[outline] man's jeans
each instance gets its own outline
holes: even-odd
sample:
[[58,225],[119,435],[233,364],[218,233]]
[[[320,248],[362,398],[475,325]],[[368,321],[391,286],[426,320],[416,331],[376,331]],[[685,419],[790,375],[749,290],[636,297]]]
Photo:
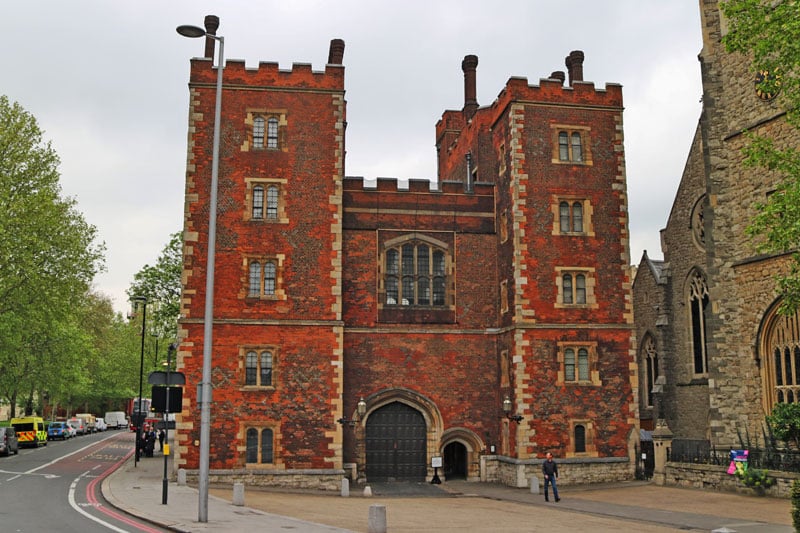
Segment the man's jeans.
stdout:
[[559,498],[555,475],[550,475],[545,478],[544,483],[544,490],[545,500],[549,500],[548,495],[548,486],[552,484],[553,494],[556,501],[557,501],[561,498]]

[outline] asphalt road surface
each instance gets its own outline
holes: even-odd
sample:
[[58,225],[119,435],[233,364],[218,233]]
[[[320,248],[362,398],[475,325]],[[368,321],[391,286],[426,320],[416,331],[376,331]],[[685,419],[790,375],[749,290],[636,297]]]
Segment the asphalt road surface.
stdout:
[[0,458],[0,532],[37,533],[49,531],[62,533],[153,532],[167,531],[127,515],[112,507],[103,499],[100,488],[101,481],[134,451],[134,434],[125,430],[118,430],[77,437],[64,441],[49,441],[47,446],[36,448],[21,448],[19,454]]

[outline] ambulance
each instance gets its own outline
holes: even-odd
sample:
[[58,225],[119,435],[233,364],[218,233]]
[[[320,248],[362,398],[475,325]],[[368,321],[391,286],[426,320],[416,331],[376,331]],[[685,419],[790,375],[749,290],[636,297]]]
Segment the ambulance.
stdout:
[[44,421],[41,417],[21,417],[21,418],[11,418],[11,425],[15,428],[17,435],[20,447],[38,447],[47,445],[47,430]]

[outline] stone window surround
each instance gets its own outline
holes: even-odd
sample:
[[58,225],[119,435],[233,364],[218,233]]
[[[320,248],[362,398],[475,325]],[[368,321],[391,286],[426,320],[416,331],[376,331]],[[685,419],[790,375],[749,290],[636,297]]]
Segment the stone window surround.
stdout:
[[[276,389],[276,385],[278,351],[277,347],[273,345],[244,345],[239,347],[239,358],[238,365],[240,376],[240,391],[271,391]],[[258,376],[257,378],[260,382],[260,357],[263,352],[270,352],[272,356],[271,381],[270,385],[246,385],[246,362],[247,354],[251,352],[256,352],[258,359]]]
[[[236,448],[240,458],[239,462],[243,468],[252,469],[262,469],[266,470],[275,469],[284,469],[285,466],[279,457],[279,444],[281,441],[281,437],[278,424],[276,422],[264,421],[247,421],[239,423],[239,431],[238,440],[241,444]],[[267,429],[272,430],[272,453],[273,455],[271,463],[246,463],[247,443],[247,429],[257,429],[259,438],[258,449],[259,457],[261,453],[261,444],[262,430]]]
[[[553,195],[551,201],[551,210],[553,214],[553,224],[552,235],[588,236],[592,237],[596,236],[593,224],[593,207],[589,199],[574,195]],[[571,205],[576,202],[580,202],[582,206],[583,231],[578,233],[572,232],[561,232],[560,215],[560,207],[562,202],[566,202]]]
[[[265,152],[272,152],[277,151],[288,152],[288,144],[286,140],[288,122],[286,109],[248,108],[244,122],[247,132],[247,137],[240,149],[244,152],[252,151]],[[277,119],[278,123],[278,139],[276,148],[267,148],[267,125],[270,119]],[[253,134],[254,121],[258,117],[264,118],[264,145],[257,147],[254,145]]]
[[[557,290],[555,308],[559,309],[582,308],[596,309],[599,308],[595,293],[595,286],[596,284],[594,267],[556,267],[556,275],[555,282]],[[586,303],[579,304],[575,303],[570,304],[563,301],[563,278],[564,274],[570,274],[574,275],[581,274],[585,276],[586,292]]]
[[[591,128],[587,126],[583,126],[560,124],[551,124],[552,146],[552,157],[551,161],[553,164],[570,165],[593,166],[592,155],[589,141]],[[572,133],[579,133],[581,137],[582,161],[573,161],[571,153],[572,148],[570,143],[569,148],[570,152],[570,156],[569,160],[561,160],[559,153],[559,134],[565,131],[571,140]]]
[[[378,292],[378,309],[408,308],[413,309],[438,308],[454,310],[454,274],[455,268],[451,248],[445,243],[431,237],[411,232],[412,233],[393,238],[383,243],[378,260],[378,277],[379,281]],[[401,249],[403,244],[416,242],[420,244],[424,244],[432,248],[444,252],[445,266],[445,306],[416,306],[386,305],[386,254],[389,249]]]
[[[569,447],[565,454],[566,458],[573,457],[599,457],[595,440],[595,428],[593,422],[588,419],[569,419],[569,425],[570,429],[569,434]],[[575,430],[578,425],[585,427],[585,452],[575,452]]]
[[[242,290],[240,293],[240,298],[253,301],[257,300],[274,301],[279,300],[283,301],[288,299],[283,285],[284,277],[284,270],[285,254],[268,255],[264,254],[244,254],[242,260]],[[276,263],[275,286],[274,294],[266,295],[262,293],[258,296],[250,295],[250,264],[254,261],[259,261],[263,266],[263,262],[272,261]],[[263,268],[262,270],[262,281],[263,279]]]
[[[243,215],[243,219],[247,222],[273,224],[288,224],[289,220],[286,214],[285,208],[286,204],[286,190],[287,180],[274,178],[245,178],[245,206]],[[278,186],[278,212],[276,218],[266,218],[267,188],[272,185]],[[264,216],[259,219],[252,218],[253,208],[253,188],[257,185],[261,185],[264,189]]]
[[[597,342],[583,341],[564,341],[557,343],[558,350],[557,353],[558,370],[556,383],[559,385],[580,386],[601,386],[602,384],[599,374],[598,363]],[[576,354],[581,347],[588,351],[589,380],[585,381],[567,381],[565,378],[565,351],[572,348]]]

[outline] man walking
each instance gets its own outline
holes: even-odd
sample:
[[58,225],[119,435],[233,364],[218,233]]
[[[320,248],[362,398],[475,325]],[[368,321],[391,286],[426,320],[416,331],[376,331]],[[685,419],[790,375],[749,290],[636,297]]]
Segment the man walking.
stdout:
[[545,501],[549,501],[548,492],[548,486],[552,484],[553,494],[556,502],[560,501],[557,488],[556,480],[558,476],[558,470],[557,463],[554,462],[552,453],[548,452],[545,460],[542,464],[542,470],[544,478],[544,491]]

